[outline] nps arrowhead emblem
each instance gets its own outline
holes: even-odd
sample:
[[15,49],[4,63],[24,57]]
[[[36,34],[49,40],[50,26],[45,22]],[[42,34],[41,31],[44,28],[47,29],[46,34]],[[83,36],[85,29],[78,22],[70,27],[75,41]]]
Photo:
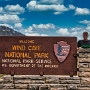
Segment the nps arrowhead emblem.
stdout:
[[54,52],[56,56],[59,61],[60,62],[66,61],[65,60],[68,55],[69,55],[70,49],[70,45],[68,44],[66,43],[68,42],[62,41],[58,42],[56,43],[58,44],[54,44]]

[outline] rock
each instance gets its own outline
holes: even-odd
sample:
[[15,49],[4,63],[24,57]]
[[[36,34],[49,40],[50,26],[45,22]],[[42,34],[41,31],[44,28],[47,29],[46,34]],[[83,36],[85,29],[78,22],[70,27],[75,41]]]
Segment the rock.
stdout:
[[30,75],[16,75],[15,74],[14,79],[20,79],[18,80],[22,79],[20,80],[24,79],[37,80],[45,80],[45,77],[44,76],[32,75],[34,76]]
[[15,88],[18,89],[28,89],[28,84],[15,84]]
[[82,84],[86,85],[90,85],[90,78],[82,78],[81,83]]
[[59,84],[59,78],[57,77],[46,77],[45,82],[46,83],[55,84]]
[[67,90],[77,90],[77,85],[67,85]]
[[78,58],[79,63],[90,63],[90,58]]
[[90,72],[79,72],[78,75],[80,77],[90,77]]
[[90,72],[90,68],[79,68],[79,71],[82,72]]
[[44,86],[40,86],[39,90],[50,90],[50,86],[46,85],[42,85]]
[[44,84],[46,82],[42,80],[32,80],[31,83],[34,84]]
[[2,84],[3,86],[2,90],[3,89],[14,89],[14,84],[10,84],[6,83],[8,84]]
[[78,53],[87,53],[88,52],[89,53],[90,52],[90,48],[85,48],[87,49],[82,48],[78,50]]
[[3,82],[3,79],[0,79],[0,84],[4,83]]
[[90,58],[90,53],[79,53],[79,58]]
[[68,90],[65,88],[51,88],[51,90]]
[[33,82],[30,80],[14,80],[14,84],[29,84]]
[[29,85],[29,89],[27,90],[39,90],[39,85]]
[[13,83],[13,77],[9,75],[5,75],[3,81],[3,83]]
[[79,65],[79,68],[88,68],[89,67],[89,63],[79,63],[78,67]]

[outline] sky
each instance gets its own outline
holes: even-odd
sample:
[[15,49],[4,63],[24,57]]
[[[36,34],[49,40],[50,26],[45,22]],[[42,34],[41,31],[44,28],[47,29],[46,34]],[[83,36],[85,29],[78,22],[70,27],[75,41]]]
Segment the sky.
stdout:
[[28,36],[75,36],[79,39],[82,39],[82,35],[83,31],[88,31],[90,35],[90,0],[0,0],[0,25],[8,26],[9,27]]

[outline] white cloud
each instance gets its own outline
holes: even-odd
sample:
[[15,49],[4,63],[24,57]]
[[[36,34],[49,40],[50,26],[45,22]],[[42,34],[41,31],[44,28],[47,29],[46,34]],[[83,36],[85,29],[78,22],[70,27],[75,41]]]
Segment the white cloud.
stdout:
[[20,23],[15,23],[14,27],[17,28],[22,28],[22,24]]
[[25,33],[26,36],[39,36],[39,34],[37,33]]
[[[86,31],[88,31],[83,29],[82,31],[78,31],[72,32],[72,35],[77,37],[78,40],[82,40],[83,38],[83,32]],[[88,33],[90,33],[89,31]],[[89,36],[89,38],[90,38],[90,37]]]
[[77,7],[75,11],[75,15],[90,15],[90,10],[86,8],[79,8]]
[[39,36],[49,36],[46,34],[42,34]]
[[[54,24],[48,23],[48,24],[39,24],[38,26],[37,24],[34,24],[32,26],[29,26],[27,29],[24,30],[25,35],[27,35],[27,36],[49,36],[47,34],[43,33],[43,31],[45,31],[45,30],[51,30],[52,29],[52,30],[55,29],[55,25]],[[42,34],[40,34],[38,32],[42,33]],[[42,31],[42,30],[44,30]]]
[[75,6],[73,5],[69,5],[69,9],[74,10],[75,8]]
[[[77,40],[82,39],[83,39],[82,35],[84,31],[87,31],[90,35],[90,25],[86,25],[88,26],[81,26],[75,27],[70,29],[71,33],[70,36],[75,36],[79,39]],[[83,20],[84,21],[79,21],[82,23],[87,23],[87,22]],[[90,36],[89,37],[90,39]]]
[[[70,29],[70,34],[68,35],[73,36],[75,36],[79,39],[77,40],[82,39],[83,39],[83,36],[82,35],[84,31],[87,31],[90,35],[90,26],[83,26],[81,27],[75,27]],[[90,39],[90,36],[89,37]]]
[[32,26],[30,26],[26,29],[25,30],[24,32],[27,33],[33,33],[33,29]]
[[39,4],[40,3],[43,3],[48,4],[46,3],[51,4],[61,4],[65,1],[63,0],[40,0]]
[[4,15],[0,15],[0,22],[7,23],[7,22],[10,23],[17,23],[22,21],[24,19],[19,18],[17,15],[13,15],[5,14]]
[[26,36],[49,36],[47,34],[43,34],[35,33],[25,33]]
[[70,29],[73,31],[80,31],[84,29],[81,27],[75,27]]
[[42,29],[55,29],[55,25],[50,23],[46,24],[38,24],[40,25],[33,24],[32,26],[33,28]]
[[61,12],[54,12],[55,15],[61,14]]
[[[50,23],[46,24],[37,24],[39,25],[35,24],[32,24],[32,26],[29,26],[26,30],[25,28],[25,33],[29,33],[36,32],[38,29],[40,31],[41,30],[46,31],[44,30],[49,30],[53,29],[51,30],[55,29],[55,25]],[[36,31],[35,31],[35,30],[36,30]]]
[[90,25],[86,27],[86,30],[90,31]]
[[69,34],[69,32],[67,28],[61,28],[57,31],[55,31],[59,34],[65,35]]
[[90,20],[82,20],[84,21],[79,21],[79,23],[86,24],[90,24]]
[[12,14],[19,14],[24,13],[25,9],[18,4],[16,5],[8,5],[4,7],[5,12]]
[[35,1],[30,1],[27,5],[28,10],[31,11],[48,11],[57,12],[61,12],[58,14],[60,14],[65,11],[68,11],[68,7],[67,9],[62,3],[61,5],[59,4],[55,5],[55,4],[48,5],[44,4],[39,4]]
[[0,24],[0,26],[5,26],[10,28],[14,28],[10,25],[5,23],[4,24]]
[[77,36],[78,32],[76,31],[75,31],[71,33],[71,36]]
[[3,7],[0,7],[0,13],[3,13]]

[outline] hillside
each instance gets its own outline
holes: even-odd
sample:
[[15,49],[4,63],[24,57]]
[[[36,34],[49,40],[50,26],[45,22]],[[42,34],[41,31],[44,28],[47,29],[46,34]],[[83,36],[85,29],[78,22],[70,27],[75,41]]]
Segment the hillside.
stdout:
[[0,26],[0,36],[25,36],[23,34],[12,29],[8,27],[4,26]]

